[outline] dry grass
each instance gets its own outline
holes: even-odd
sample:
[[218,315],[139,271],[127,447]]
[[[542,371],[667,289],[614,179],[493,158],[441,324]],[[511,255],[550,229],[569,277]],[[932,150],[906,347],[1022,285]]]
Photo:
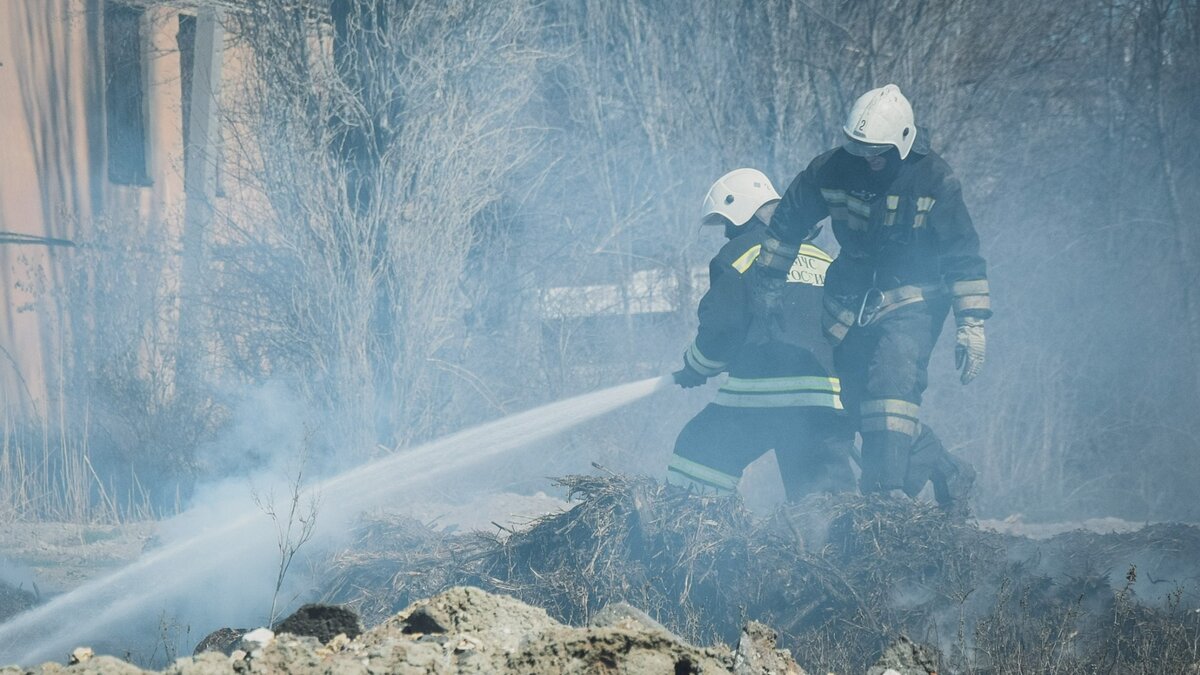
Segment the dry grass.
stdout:
[[148,519],[156,515],[147,495],[134,476],[124,488],[117,487],[111,477],[103,478],[92,462],[87,431],[68,429],[62,432],[45,425],[16,424],[6,416],[0,434],[0,523],[41,521],[114,524]]
[[[781,640],[808,669],[858,672],[871,665],[887,644],[901,635],[942,647],[949,672],[1008,673],[1138,672],[1136,664],[1173,664],[1181,668],[1196,662],[1200,628],[1195,612],[1184,612],[1179,597],[1168,607],[1153,607],[1138,600],[1129,587],[1113,590],[1104,574],[1052,579],[1008,558],[1015,540],[948,518],[931,505],[879,497],[825,496],[756,520],[735,499],[700,498],[645,478],[606,475],[566,477],[560,481],[577,504],[570,510],[548,516],[519,531],[451,536],[434,532],[416,521],[382,518],[364,523],[354,544],[332,560],[325,599],[356,604],[369,621],[379,621],[413,600],[463,583],[511,595],[544,608],[561,621],[581,625],[608,602],[630,601],[693,643],[732,642],[746,619],[762,620],[780,631]],[[1130,540],[1131,545],[1171,546],[1171,535]]]

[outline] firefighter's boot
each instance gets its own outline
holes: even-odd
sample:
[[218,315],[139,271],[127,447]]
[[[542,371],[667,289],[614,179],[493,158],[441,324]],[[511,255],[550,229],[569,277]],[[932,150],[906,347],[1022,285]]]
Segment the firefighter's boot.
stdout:
[[861,488],[862,493],[887,492],[905,487],[905,478],[909,471],[912,438],[906,434],[884,431],[884,432],[863,432]]
[[912,447],[912,455],[905,483],[905,491],[914,498],[924,487],[927,482],[932,482],[936,502],[943,511],[957,517],[965,518],[970,516],[970,499],[972,495],[976,474],[970,463],[948,452],[935,433],[927,425],[923,425]]
[[937,472],[933,477],[935,497],[940,507],[948,514],[956,518],[969,518],[971,514],[970,500],[974,493],[976,473],[970,463],[947,452],[946,458],[947,470]]

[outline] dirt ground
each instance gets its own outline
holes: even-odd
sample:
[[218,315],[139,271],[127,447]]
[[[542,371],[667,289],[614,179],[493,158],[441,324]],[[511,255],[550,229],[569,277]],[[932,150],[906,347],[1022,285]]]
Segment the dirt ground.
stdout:
[[90,579],[103,574],[137,558],[153,534],[155,526],[151,521],[118,525],[83,525],[64,523],[20,523],[0,524],[0,579],[16,587],[31,590],[42,596],[55,595],[72,589]]
[[[395,620],[361,639],[331,649],[315,643],[284,640],[248,661],[202,656],[169,673],[274,672],[290,664],[290,672],[310,672],[295,664],[311,665],[314,672],[361,665],[412,672],[582,672],[586,663],[615,663],[613,672],[694,672],[690,666],[707,665],[703,672],[799,672],[789,658],[781,670],[734,670],[736,652],[699,650],[673,634],[665,636],[643,626],[579,628],[575,621],[557,621],[539,609],[490,595],[453,594],[420,602],[451,603],[454,627],[431,636]],[[978,521],[979,527],[1013,539],[1010,553],[1048,574],[1084,576],[1097,568],[1117,579],[1135,564],[1139,572],[1136,589],[1143,599],[1155,598],[1157,589],[1196,580],[1195,555],[1200,548],[1200,534],[1188,525],[1135,523],[1109,518],[1066,523],[1027,523],[1018,515],[1006,519]],[[154,522],[111,526],[40,523],[0,524],[0,584],[44,600],[136,559],[155,536]],[[391,510],[448,536],[478,531],[506,534],[524,529],[545,514],[561,512],[572,505],[541,492],[535,495],[491,494],[457,504],[430,499],[407,508]],[[526,646],[518,653],[497,644],[505,641],[499,633],[491,646],[488,631],[509,623],[514,615],[537,618],[524,634]],[[139,672],[118,661],[99,659],[70,672]],[[498,601],[506,618],[491,627],[470,627],[470,617],[499,610]],[[403,670],[417,662],[425,662],[425,669]],[[773,654],[774,637],[764,654]],[[676,669],[681,662],[690,667],[682,671]]]
[[[87,581],[135,560],[153,539],[156,527],[155,522],[138,522],[119,525],[84,525],[65,523],[41,522],[0,524],[0,581],[45,598],[68,591]],[[480,496],[460,504],[429,500],[397,511],[436,529],[450,533],[476,530],[495,531],[500,527],[513,529],[522,527],[538,517],[568,507],[564,501],[542,493],[531,495],[503,493]]]
[[1003,519],[982,519],[978,521],[981,528],[1005,534],[1036,540],[1048,539],[1069,532],[1078,530],[1100,534],[1117,534],[1133,532],[1155,523],[1129,521],[1114,517],[1092,518],[1083,520],[1046,523],[1025,522],[1019,513]]
[[[87,581],[137,558],[154,535],[155,522],[139,522],[119,525],[84,525],[65,523],[0,523],[0,581],[43,596],[50,596],[70,590]],[[431,501],[398,511],[443,532],[462,532],[474,530],[494,531],[499,527],[517,529],[546,514],[566,509],[569,505],[561,499],[540,492],[532,495],[506,493],[483,495],[459,504]],[[1028,523],[1016,515],[1005,519],[985,519],[979,521],[980,528],[1039,541],[1076,530],[1105,534],[1134,532],[1148,524],[1113,518],[1096,518],[1080,521],[1048,523]]]

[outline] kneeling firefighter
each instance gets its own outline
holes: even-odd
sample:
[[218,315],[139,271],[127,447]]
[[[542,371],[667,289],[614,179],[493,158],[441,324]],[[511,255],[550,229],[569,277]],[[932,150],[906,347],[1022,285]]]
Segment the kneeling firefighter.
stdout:
[[853,430],[842,411],[839,380],[833,376],[831,349],[822,334],[820,322],[824,276],[832,258],[809,242],[801,247],[785,278],[763,273],[754,263],[766,235],[766,226],[780,198],[768,178],[756,169],[738,169],[723,176],[711,187],[704,201],[704,225],[723,225],[729,240],[710,264],[710,286],[699,305],[699,328],[695,339],[684,353],[684,367],[673,375],[676,383],[685,388],[702,385],[711,377],[728,370],[729,375],[712,402],[687,423],[679,435],[668,468],[667,483],[688,486],[707,493],[726,494],[735,492],[745,467],[769,450],[774,449],[788,499],[794,501],[815,491],[854,490],[854,481],[845,450],[853,441]]

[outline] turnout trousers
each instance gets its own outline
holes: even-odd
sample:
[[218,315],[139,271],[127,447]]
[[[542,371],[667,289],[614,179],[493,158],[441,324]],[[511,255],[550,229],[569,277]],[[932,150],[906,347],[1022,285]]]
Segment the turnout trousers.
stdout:
[[948,312],[947,302],[927,301],[898,309],[865,326],[853,326],[834,350],[835,366],[841,381],[843,404],[855,421],[862,438],[862,465],[861,488],[864,493],[900,489],[913,498],[932,480],[937,502],[945,508],[966,500],[966,495],[958,492],[969,489],[975,473],[969,464],[947,452],[933,430],[921,422],[920,407],[927,380],[929,359]]
[[854,482],[845,447],[853,442],[853,431],[846,417],[832,408],[815,407],[732,407],[714,403],[708,405],[687,423],[678,436],[668,468],[668,483],[693,487],[703,492],[729,494],[734,492],[745,468],[767,451],[774,449],[788,500],[796,501],[809,494],[822,491],[834,492],[854,490]]

